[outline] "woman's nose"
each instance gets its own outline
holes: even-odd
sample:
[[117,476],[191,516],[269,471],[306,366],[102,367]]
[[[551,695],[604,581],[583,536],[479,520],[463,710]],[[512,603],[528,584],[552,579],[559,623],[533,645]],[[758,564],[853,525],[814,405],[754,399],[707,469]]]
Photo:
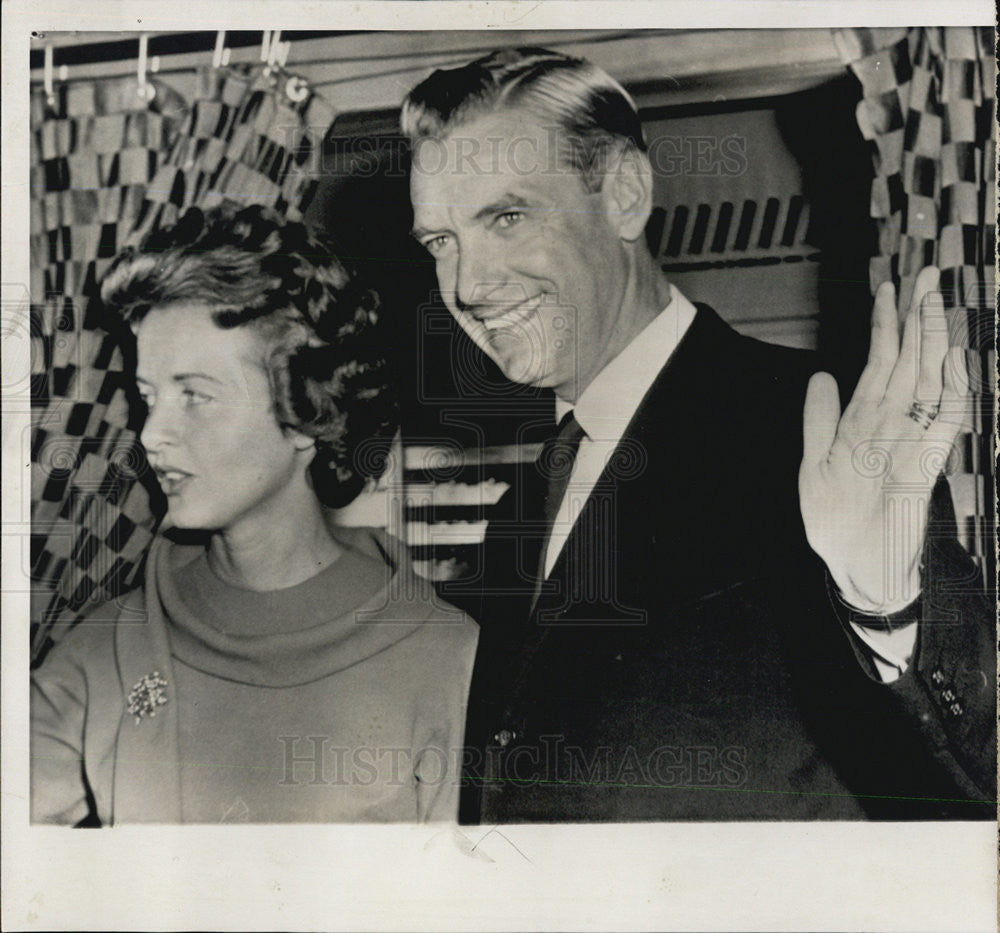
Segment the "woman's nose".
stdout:
[[172,441],[175,432],[169,416],[167,403],[161,402],[155,406],[148,409],[144,423],[140,432],[140,440],[147,453],[151,454]]

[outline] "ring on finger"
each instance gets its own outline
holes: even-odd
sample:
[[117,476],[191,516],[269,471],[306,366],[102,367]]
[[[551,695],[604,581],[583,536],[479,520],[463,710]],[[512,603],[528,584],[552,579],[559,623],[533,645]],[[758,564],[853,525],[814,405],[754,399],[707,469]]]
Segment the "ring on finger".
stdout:
[[924,429],[928,429],[939,413],[940,409],[940,405],[928,405],[917,400],[913,400],[907,412],[907,416],[913,420]]

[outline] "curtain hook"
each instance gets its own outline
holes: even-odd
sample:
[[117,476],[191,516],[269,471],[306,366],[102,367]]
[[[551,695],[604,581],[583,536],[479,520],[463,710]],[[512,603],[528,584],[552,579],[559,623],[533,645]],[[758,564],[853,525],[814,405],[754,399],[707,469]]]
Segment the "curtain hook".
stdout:
[[280,41],[281,31],[276,29],[272,34],[267,60],[269,66],[274,67],[277,63],[281,45]]
[[293,103],[300,103],[308,98],[310,91],[310,87],[306,80],[298,76],[293,76],[288,79],[285,86],[285,94]]
[[223,64],[223,58],[225,51],[225,41],[226,31],[218,31],[217,33],[212,63],[212,67],[216,69],[220,68]]
[[271,32],[265,30],[262,34],[262,44],[260,56],[261,61],[267,64],[269,59],[271,38]]
[[138,84],[137,89],[139,97],[143,100],[147,102],[151,101],[155,96],[155,87],[147,81],[148,35],[145,33],[141,33],[139,39],[139,49],[138,54],[137,77]]
[[47,104],[51,107],[55,107],[54,76],[54,50],[52,44],[47,44],[44,49],[44,89],[46,96]]

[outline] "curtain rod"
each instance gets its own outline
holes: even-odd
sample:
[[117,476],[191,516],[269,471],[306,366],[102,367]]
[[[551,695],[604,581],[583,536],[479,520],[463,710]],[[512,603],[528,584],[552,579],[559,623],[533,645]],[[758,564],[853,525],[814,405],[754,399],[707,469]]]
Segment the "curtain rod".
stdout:
[[[119,77],[131,73],[138,56],[139,39],[107,40],[108,33],[100,33],[100,38],[78,44],[51,45],[54,71],[65,69],[69,73],[59,79],[60,83],[91,81],[98,77]],[[148,34],[147,54],[154,63],[153,73],[160,76],[194,73],[212,55],[219,33],[206,32],[183,34]],[[386,66],[401,59],[412,60],[425,58],[442,62],[454,57],[456,64],[462,64],[470,56],[484,54],[495,46],[481,40],[464,43],[448,50],[432,49],[384,52],[380,54],[336,55],[338,65],[355,64],[366,69],[383,62]],[[365,31],[281,32],[282,41],[294,47],[288,67],[301,69],[330,63],[329,54],[316,56],[317,44],[328,38],[377,36],[382,30]],[[660,30],[620,30],[616,31],[571,31],[561,41],[545,43],[551,48],[585,45],[590,46],[632,38],[658,35]],[[262,32],[240,31],[225,33],[226,52],[234,52],[233,61],[256,61],[263,36]],[[46,49],[32,49],[31,84],[43,84],[44,57]],[[339,77],[330,81],[316,81],[314,87],[341,83],[352,78]],[[391,76],[401,71],[391,70],[365,74],[367,78]],[[45,34],[35,33],[35,43],[46,41]],[[303,57],[296,53],[307,48],[314,54]],[[106,67],[111,70],[106,74],[98,70]],[[162,55],[168,56],[164,63],[158,61]],[[674,35],[691,30],[674,31]]]
[[[101,41],[53,47],[53,66],[74,66],[131,61],[138,58],[139,40],[137,36],[121,40]],[[149,34],[148,53],[150,57],[207,52],[213,52],[217,33],[213,31],[187,33]],[[371,31],[282,31],[282,41],[298,41],[364,34]],[[260,47],[264,32],[240,30],[226,32],[226,47],[231,48]],[[30,52],[29,67],[31,71],[44,68],[44,48],[37,48]],[[43,39],[39,38],[35,41],[42,43]]]
[[[90,65],[132,61],[138,56],[138,34],[131,34],[130,39],[116,40],[103,39],[75,44],[53,45],[54,66]],[[195,33],[149,34],[148,55],[153,56],[213,52],[217,32],[204,31]],[[669,34],[675,36],[697,30],[622,29],[618,30],[562,30],[567,35],[560,41],[547,40],[546,47],[557,48],[573,45],[593,45],[635,37]],[[362,36],[382,33],[386,30],[365,30],[361,31],[282,31],[282,41],[293,42],[349,36]],[[226,32],[226,47],[231,49],[256,48],[262,44],[263,31],[243,31]],[[399,52],[386,55],[337,56],[339,62],[353,61],[366,62],[378,59],[394,59],[399,57]],[[495,47],[491,42],[466,42],[455,49],[456,54],[467,51],[471,54]],[[44,66],[44,48],[34,48],[30,54],[30,71],[41,71]],[[35,43],[45,43],[45,34],[35,34]],[[426,52],[428,58],[440,55],[440,49]],[[419,52],[411,50],[406,54],[410,57],[418,56]],[[507,31],[497,31],[496,35],[505,36]],[[312,64],[296,59],[296,64]]]

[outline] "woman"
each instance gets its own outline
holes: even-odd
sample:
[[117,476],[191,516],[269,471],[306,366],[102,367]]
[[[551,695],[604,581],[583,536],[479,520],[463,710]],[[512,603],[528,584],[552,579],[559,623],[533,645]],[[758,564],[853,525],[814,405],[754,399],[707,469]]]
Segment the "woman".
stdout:
[[323,505],[344,506],[381,473],[397,410],[387,373],[377,296],[354,279],[302,226],[254,207],[189,212],[172,228],[152,234],[140,247],[119,255],[102,284],[102,299],[135,334],[136,385],[149,411],[140,438],[167,502],[166,527],[207,532],[204,545],[181,544],[159,535],[148,558],[144,587],[122,599],[109,626],[107,610],[83,621],[56,645],[34,676],[32,699],[32,815],[38,822],[320,822],[453,820],[457,816],[459,753],[477,631],[476,623],[439,601],[382,532],[331,527]]

